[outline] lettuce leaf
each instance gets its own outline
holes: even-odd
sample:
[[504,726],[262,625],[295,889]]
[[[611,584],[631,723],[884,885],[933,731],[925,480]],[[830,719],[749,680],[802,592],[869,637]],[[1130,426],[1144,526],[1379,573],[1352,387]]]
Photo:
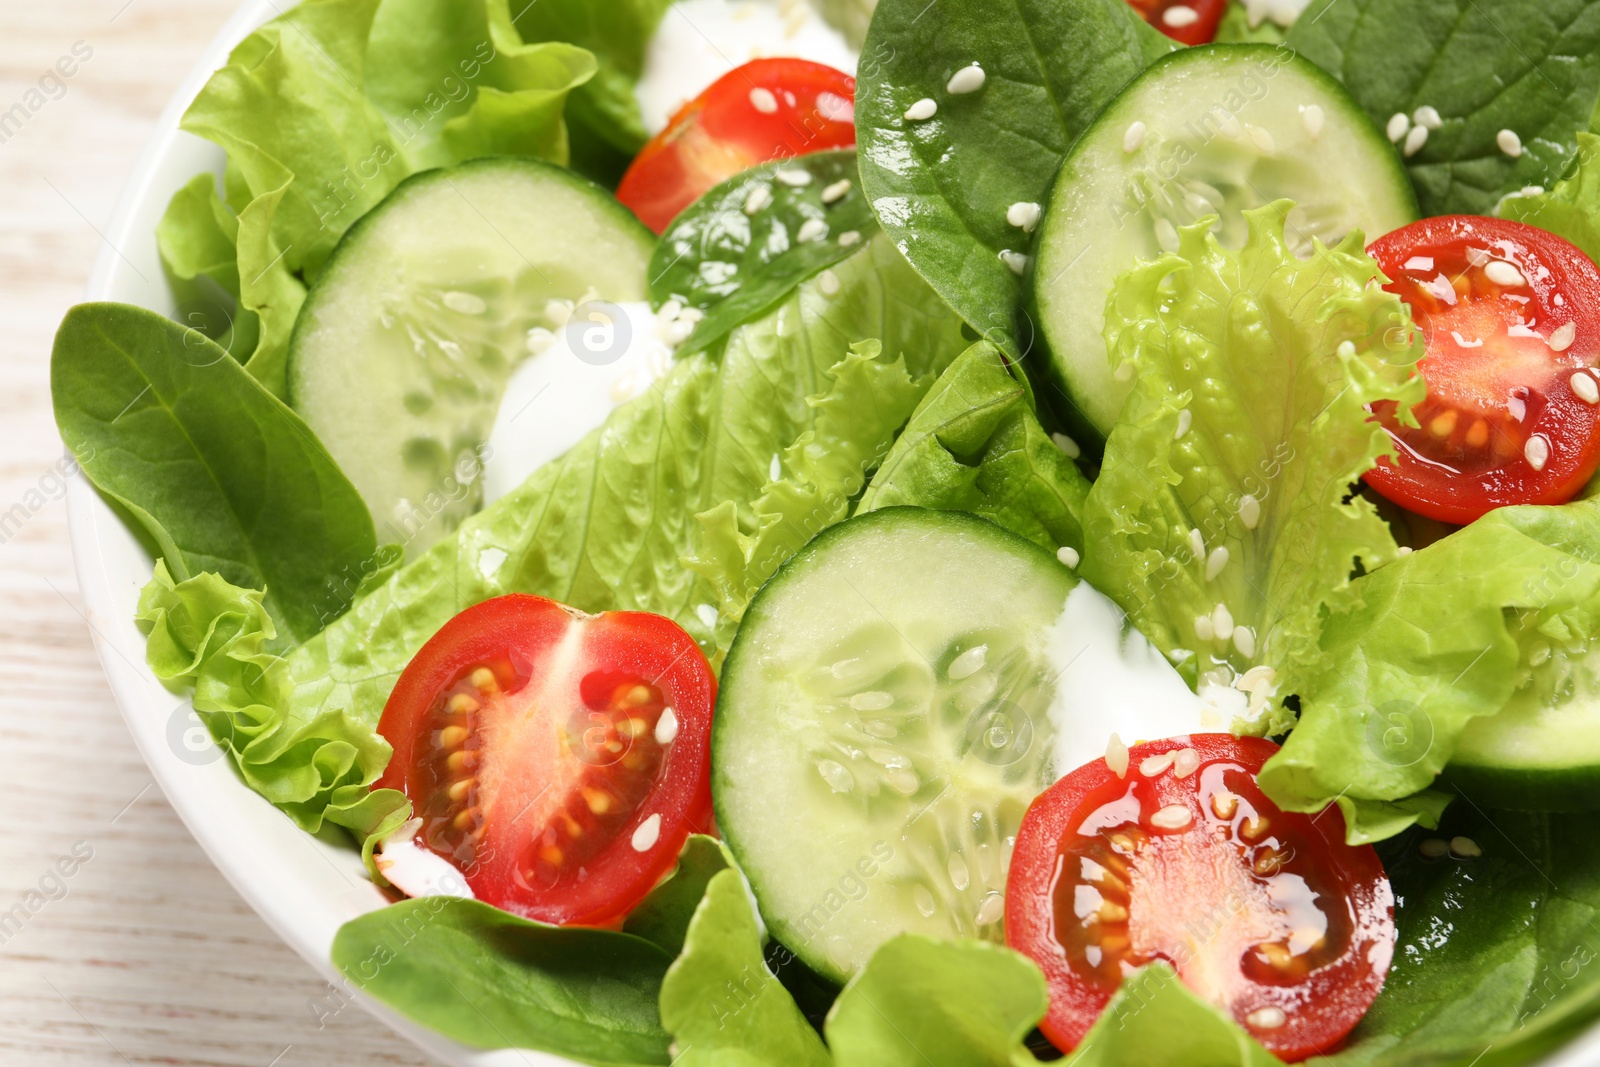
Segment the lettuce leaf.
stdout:
[[1600,259],[1600,137],[1586,131],[1577,134],[1578,149],[1570,173],[1547,191],[1536,194],[1511,195],[1502,201],[1498,210],[1500,216],[1544,229],[1568,240],[1592,259]]
[[[1278,675],[1280,692],[1289,693],[1304,670],[1322,666],[1317,640],[1323,614],[1355,604],[1350,575],[1357,565],[1371,571],[1396,558],[1398,545],[1370,502],[1352,495],[1352,485],[1391,445],[1382,428],[1368,421],[1367,405],[1389,399],[1408,411],[1425,390],[1412,368],[1421,350],[1402,302],[1369,283],[1381,276],[1357,232],[1301,262],[1284,240],[1288,201],[1246,213],[1250,234],[1240,252],[1224,250],[1203,222],[1182,232],[1180,251],[1136,267],[1116,282],[1106,308],[1108,350],[1137,380],[1107,445],[1102,473],[1087,495],[1083,576],[1122,605],[1138,626],[1194,680],[1215,662],[1227,664],[1223,685],[1258,664]],[[1261,713],[1270,685],[1256,684],[1250,711]],[[1267,728],[1281,732],[1293,718],[1277,707]]]
[[858,504],[858,513],[899,504],[974,513],[1054,551],[1063,546],[1083,551],[1081,518],[1089,489],[1088,480],[1039,424],[1027,384],[1013,373],[1000,350],[987,342],[978,342],[956,359],[924,398]]
[[[1299,725],[1259,776],[1262,787],[1281,807],[1316,812],[1334,800],[1357,822],[1367,802],[1400,802],[1432,784],[1471,718],[1501,711],[1512,694],[1521,653],[1512,626],[1592,632],[1600,607],[1600,500],[1588,499],[1557,507],[1531,506],[1499,509],[1441,540],[1356,580],[1356,603],[1328,617],[1320,642],[1325,669],[1307,675],[1298,689],[1302,708]],[[1398,830],[1415,815],[1404,804],[1365,836]]]
[[[527,45],[513,27],[506,0],[305,0],[251,34],[207,83],[184,116],[182,127],[219,145],[227,152],[224,203],[237,221],[237,232],[193,183],[174,197],[160,227],[159,246],[170,271],[180,278],[203,272],[235,297],[242,312],[260,317],[254,350],[234,353],[269,390],[282,395],[290,333],[306,290],[345,231],[403,179],[416,171],[488,154],[533,155],[565,163],[568,145],[562,113],[567,94],[594,75],[595,58],[583,48],[555,42]],[[235,269],[224,270],[218,257],[230,235],[235,245]]]

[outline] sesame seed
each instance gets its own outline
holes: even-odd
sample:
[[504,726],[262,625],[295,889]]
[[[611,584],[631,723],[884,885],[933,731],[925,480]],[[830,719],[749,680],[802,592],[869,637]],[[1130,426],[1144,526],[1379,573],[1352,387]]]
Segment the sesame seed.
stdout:
[[771,187],[763,184],[755,186],[747,196],[742,211],[748,216],[754,216],[772,204],[774,197]]
[[998,891],[991,891],[982,899],[974,920],[976,925],[983,926],[999,921],[1004,915],[1004,896]]
[[654,737],[657,744],[663,746],[673,741],[679,733],[679,722],[673,709],[669,706],[664,708],[655,726]]
[[1201,562],[1205,559],[1206,551],[1204,539],[1198,528],[1189,530],[1188,539],[1189,546],[1196,562]]
[[1525,285],[1526,281],[1523,274],[1514,264],[1501,260],[1495,260],[1488,263],[1484,268],[1484,273],[1488,280],[1499,286],[1507,288],[1519,287]]
[[1145,777],[1150,778],[1157,777],[1164,773],[1172,766],[1176,753],[1170,751],[1145,757],[1139,765],[1139,773]]
[[1233,635],[1233,643],[1238,652],[1247,658],[1253,658],[1256,650],[1254,634],[1250,627],[1236,626]]
[[1228,548],[1224,546],[1220,546],[1212,550],[1206,562],[1205,575],[1208,582],[1216,579],[1227,565],[1230,555]]
[[1240,498],[1238,506],[1238,513],[1242,523],[1247,529],[1255,529],[1259,522],[1261,515],[1261,506],[1259,500],[1254,496],[1248,494]]
[[1070,458],[1075,459],[1081,455],[1081,448],[1073,439],[1063,433],[1051,433],[1051,439],[1064,454]]
[[1112,733],[1109,738],[1105,756],[1105,760],[1109,769],[1121,779],[1125,779],[1128,768],[1129,758],[1128,748],[1116,733]]
[[1234,632],[1234,621],[1229,610],[1225,604],[1219,602],[1215,607],[1212,614],[1213,626],[1217,639],[1224,641],[1230,640]]
[[651,815],[640,824],[634,832],[631,838],[631,847],[638,852],[646,852],[654,846],[659,839],[662,819],[660,813]]
[[821,240],[827,236],[828,228],[827,224],[821,219],[812,218],[805,221],[796,233],[796,242],[801,243],[808,243]]
[[1592,406],[1600,403],[1600,386],[1596,382],[1593,376],[1586,372],[1579,372],[1572,375],[1569,381],[1572,391],[1583,402]]
[[1178,5],[1166,9],[1162,16],[1162,20],[1165,25],[1172,28],[1180,28],[1192,25],[1199,20],[1199,14],[1194,8],[1183,5]]
[[1443,123],[1442,117],[1435,107],[1431,105],[1423,105],[1415,110],[1412,117],[1416,125],[1431,130],[1440,128]]
[[1018,202],[1013,204],[1007,209],[1006,219],[1009,225],[1020,228],[1025,232],[1032,232],[1042,215],[1042,208],[1040,204],[1033,202]]
[[1413,256],[1406,261],[1403,268],[1409,271],[1432,272],[1435,267],[1435,261],[1433,257],[1427,256]]
[[1126,382],[1131,381],[1134,376],[1134,368],[1131,362],[1123,362],[1117,367],[1113,373],[1114,380],[1121,382]]
[[1023,253],[1013,251],[1009,249],[1000,250],[998,258],[1015,274],[1019,276],[1025,274],[1031,261],[1029,256]]
[[1195,618],[1194,627],[1197,639],[1203,643],[1213,641],[1215,637],[1215,630],[1210,615],[1202,615]]
[[822,203],[831,205],[844,197],[849,191],[852,186],[851,179],[845,178],[829,185],[822,192]]
[[1174,440],[1180,440],[1185,436],[1191,427],[1192,423],[1192,412],[1186,408],[1179,412],[1176,426],[1174,434]]
[[1144,142],[1147,131],[1147,125],[1142,121],[1135,120],[1127,128],[1124,135],[1123,146],[1125,153],[1132,153],[1138,150]]
[[975,92],[982,88],[986,81],[986,73],[977,63],[973,63],[955,72],[947,83],[947,91],[953,95],[962,95]]
[[1550,457],[1550,446],[1547,438],[1539,434],[1530,436],[1524,447],[1524,456],[1529,465],[1536,471],[1542,471]]
[[1173,771],[1176,778],[1181,779],[1187,778],[1199,768],[1201,760],[1197,751],[1192,748],[1184,748],[1177,752],[1173,761]]
[[1414,551],[1412,547],[1408,546],[1399,546],[1397,549],[1397,556],[1402,557],[1408,556]]
[[1388,120],[1386,127],[1386,135],[1391,142],[1397,143],[1405,137],[1411,126],[1410,118],[1405,113],[1397,113]]
[[1056,553],[1058,560],[1063,564],[1069,568],[1075,569],[1078,565],[1081,557],[1078,551],[1071,547],[1067,546],[1062,546]]
[[1562,352],[1569,348],[1575,339],[1576,329],[1575,322],[1570,321],[1558,327],[1552,332],[1547,342],[1548,347],[1555,352]]
[[776,179],[786,185],[796,188],[802,188],[808,186],[813,180],[810,172],[800,168],[784,168],[775,172]]
[[1258,665],[1251,668],[1234,680],[1233,687],[1243,692],[1254,693],[1261,690],[1269,690],[1275,682],[1276,674],[1275,669],[1267,665]]
[[771,458],[769,465],[769,481],[775,482],[781,479],[782,475],[782,468],[780,456],[775,453]]
[[1419,852],[1424,858],[1437,859],[1442,858],[1449,853],[1449,843],[1442,838],[1425,838],[1419,844]]
[[1253,1010],[1246,1016],[1246,1020],[1249,1025],[1258,1029],[1278,1029],[1285,1025],[1287,1021],[1286,1013],[1282,1009],[1275,1006],[1267,1006]]
[[1184,829],[1192,825],[1193,817],[1191,811],[1185,804],[1174,804],[1162,808],[1151,815],[1150,820],[1151,824],[1159,829],[1178,830]]
[[835,296],[842,290],[842,284],[837,275],[832,270],[824,270],[818,277],[818,288],[826,296]]
[[719,617],[718,609],[707,603],[702,603],[695,608],[696,616],[702,624],[709,628],[715,627]]
[[840,247],[851,247],[860,243],[862,237],[860,233],[852,230],[841,233],[836,241]]
[[1316,140],[1322,131],[1325,121],[1325,112],[1321,106],[1313,104],[1314,105],[1302,105],[1300,111],[1302,124],[1311,139]]
[[1449,841],[1449,850],[1452,855],[1458,858],[1477,858],[1483,855],[1482,849],[1473,839],[1463,836],[1456,836]]
[[1519,135],[1511,129],[1501,129],[1496,136],[1496,143],[1500,151],[1509,158],[1515,159],[1520,157],[1523,152],[1523,146]]
[[1180,243],[1179,235],[1173,223],[1164,217],[1157,219],[1154,225],[1155,235],[1159,246],[1165,252],[1175,252],[1179,249]]
[[1408,158],[1415,155],[1425,146],[1430,132],[1428,126],[1418,125],[1412,128],[1406,136],[1403,148],[1403,154]]
[[1265,154],[1270,155],[1275,152],[1275,141],[1270,132],[1259,126],[1249,125],[1246,129],[1251,140],[1259,150]]
[[911,105],[904,113],[904,117],[907,121],[920,122],[933,118],[937,112],[937,102],[930,98],[923,98]]
[[750,104],[759,112],[766,114],[774,114],[778,109],[778,100],[772,91],[763,87],[751,88],[749,95]]

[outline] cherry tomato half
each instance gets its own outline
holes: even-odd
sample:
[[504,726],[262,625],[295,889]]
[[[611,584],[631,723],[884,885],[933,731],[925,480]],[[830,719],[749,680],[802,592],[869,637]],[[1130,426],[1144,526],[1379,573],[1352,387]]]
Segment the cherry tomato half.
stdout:
[[616,196],[655,232],[660,234],[677,214],[722,180],[764,162],[855,144],[854,105],[855,78],[834,68],[802,59],[758,59],[731,71],[678,111],[666,128],[643,148],[623,177]]
[[1082,1039],[1128,972],[1157,960],[1168,962],[1190,988],[1229,1013],[1267,1048],[1288,1061],[1332,1050],[1360,1020],[1384,984],[1395,941],[1391,888],[1374,849],[1344,844],[1345,824],[1336,808],[1315,817],[1282,812],[1259,791],[1255,775],[1278,747],[1267,740],[1208,733],[1132,746],[1124,778],[1100,759],[1076,769],[1035,799],[1021,822],[1007,883],[1005,914],[1007,943],[1039,964],[1050,985],[1050,1008],[1040,1028],[1059,1048],[1069,1051]]
[[1394,461],[1384,460],[1366,475],[1366,482],[1388,499],[1430,518],[1463,525],[1502,505],[1562,503],[1579,493],[1600,465],[1600,435],[1597,430],[1600,378],[1592,368],[1600,355],[1600,269],[1576,247],[1548,232],[1514,221],[1470,216],[1428,218],[1379,238],[1368,248],[1392,282],[1384,287],[1406,301],[1426,339],[1426,355],[1418,366],[1428,385],[1427,399],[1413,411],[1420,427],[1401,426],[1392,402],[1373,407],[1397,447]]
[[1182,44],[1191,46],[1209,43],[1214,39],[1229,0],[1129,0],[1130,4],[1143,16],[1148,23],[1166,35]]
[[417,842],[459,866],[477,898],[515,914],[549,923],[601,925],[624,917],[673,866],[688,835],[710,827],[709,736],[716,685],[710,667],[694,640],[668,618],[644,613],[611,612],[590,616],[542,597],[508,594],[459,613],[423,646],[402,674],[385,707],[378,729],[395,750],[379,786],[405,791],[423,822]]

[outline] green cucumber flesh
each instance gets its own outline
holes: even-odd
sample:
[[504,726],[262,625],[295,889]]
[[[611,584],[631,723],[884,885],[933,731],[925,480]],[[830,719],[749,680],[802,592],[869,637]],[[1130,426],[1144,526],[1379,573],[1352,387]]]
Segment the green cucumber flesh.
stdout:
[[367,501],[382,539],[403,543],[412,558],[475,511],[481,502],[482,451],[507,381],[529,352],[529,330],[559,328],[572,307],[594,299],[617,302],[645,300],[653,235],[607,192],[569,171],[541,161],[495,157],[419,174],[405,181],[346,234],[307,297],[290,346],[289,402],[304,417]]
[[1337,82],[1311,63],[1269,45],[1231,44],[1182,49],[1155,62],[1118,95],[1071,149],[1058,174],[1040,223],[1030,281],[1032,311],[1049,358],[1044,363],[1053,405],[1083,442],[1094,446],[1108,436],[1132,383],[1116,376],[1103,341],[1104,307],[1114,280],[1137,263],[1176,249],[1176,230],[1209,215],[1220,217],[1214,230],[1224,247],[1241,247],[1247,230],[1242,211],[1285,198],[1297,202],[1286,232],[1299,253],[1308,255],[1314,237],[1330,245],[1355,228],[1372,238],[1416,220],[1416,196],[1397,151]]

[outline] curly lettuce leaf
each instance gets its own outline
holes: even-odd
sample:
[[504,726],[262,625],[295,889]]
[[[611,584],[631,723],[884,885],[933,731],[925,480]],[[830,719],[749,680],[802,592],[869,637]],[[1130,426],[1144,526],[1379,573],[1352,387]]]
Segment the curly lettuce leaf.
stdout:
[[987,342],[979,342],[958,357],[924,398],[858,504],[859,513],[900,504],[973,513],[999,524],[1054,552],[1063,546],[1083,551],[1081,518],[1090,486],[1085,476],[1041,427],[1026,383],[1014,374],[1000,350]]
[[1357,823],[1377,806],[1391,816],[1363,836],[1402,829],[1416,803],[1406,799],[1432,785],[1472,717],[1499,713],[1512,695],[1521,654],[1513,626],[1591,633],[1600,609],[1600,500],[1588,499],[1557,507],[1531,506],[1499,509],[1445,538],[1362,577],[1353,584],[1354,603],[1328,617],[1320,641],[1323,669],[1307,674],[1298,688],[1302,709],[1298,726],[1259,776],[1262,787],[1282,808],[1315,812],[1335,800]]
[[[606,424],[357,602],[349,613],[288,657],[295,685],[287,713],[309,719],[336,708],[374,726],[397,676],[419,647],[450,618],[468,606],[508,592],[538,593],[587,611],[644,610],[674,618],[716,658],[733,634],[725,615],[743,610],[736,593],[752,567],[774,566],[811,536],[806,518],[774,510],[794,500],[845,500],[862,477],[855,458],[879,455],[942,367],[964,346],[959,321],[882,238],[835,268],[841,286],[832,296],[807,282],[768,317],[735,331],[720,352],[697,353],[679,361],[652,391],[616,410]],[[863,395],[879,385],[899,399]]]
[[[1370,283],[1381,276],[1357,232],[1301,261],[1289,249],[1284,238],[1288,201],[1246,213],[1250,235],[1237,253],[1221,247],[1204,222],[1182,232],[1180,251],[1134,268],[1115,283],[1106,311],[1108,349],[1135,384],[1107,446],[1102,474],[1088,493],[1082,575],[1121,604],[1142,631],[1194,679],[1217,662],[1240,674],[1260,664],[1273,670],[1285,694],[1305,669],[1322,664],[1316,641],[1323,615],[1355,604],[1350,575],[1358,565],[1370,571],[1397,557],[1397,544],[1370,501],[1351,496],[1353,483],[1392,447],[1382,428],[1368,420],[1367,405],[1392,400],[1407,412],[1425,390],[1412,368],[1421,351],[1403,303]],[[1289,713],[1276,708],[1268,728],[1276,732],[1290,725]],[[1259,713],[1270,689],[1257,684],[1251,710]]]
[[[270,390],[282,395],[289,335],[306,290],[345,231],[410,173],[487,154],[533,155],[565,163],[568,146],[562,112],[567,94],[594,75],[594,57],[582,48],[558,42],[526,45],[513,28],[507,0],[388,0],[305,0],[251,34],[209,80],[183,118],[183,127],[226,150],[225,203],[238,222],[235,270],[205,270],[261,322],[254,350],[235,353]],[[170,270],[180,277],[194,268],[195,238],[215,209],[187,186],[168,208],[161,248]],[[206,252],[219,251],[212,234]]]
[[827,1050],[786,989],[766,966],[763,953],[764,932],[740,873],[730,868],[713,876],[690,924],[682,952],[668,971],[661,987],[660,1012],[663,1026],[673,1035],[677,1057],[673,1063],[688,1066],[730,1062],[771,1067],[825,1067],[832,1062]]

